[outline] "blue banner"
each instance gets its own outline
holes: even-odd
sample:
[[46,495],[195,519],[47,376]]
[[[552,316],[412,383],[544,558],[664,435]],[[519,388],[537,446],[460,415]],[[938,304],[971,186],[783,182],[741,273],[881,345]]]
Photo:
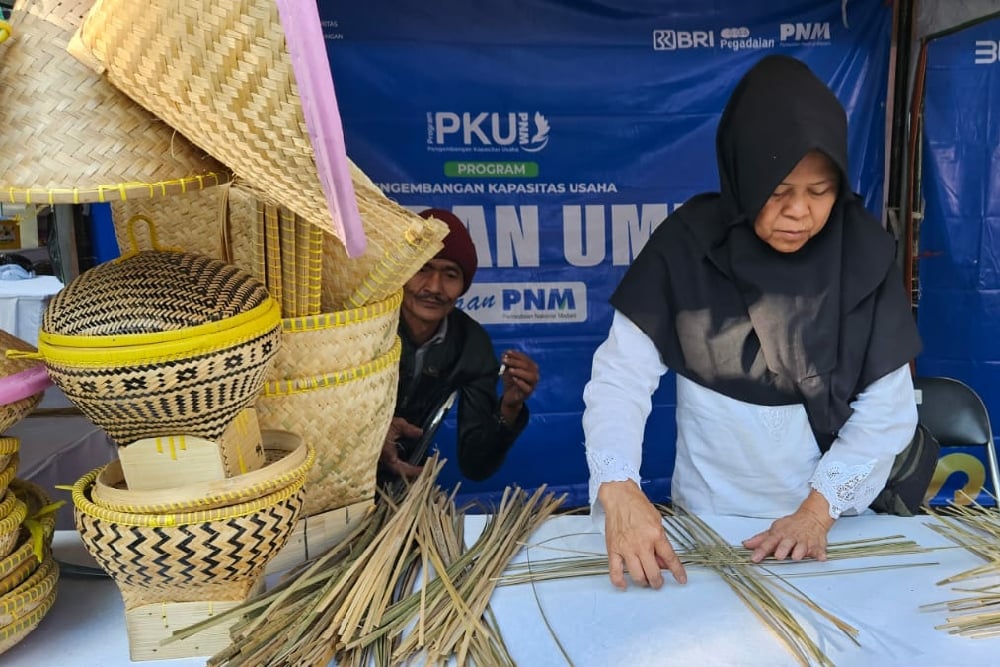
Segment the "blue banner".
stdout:
[[[719,188],[713,139],[720,113],[737,79],[764,54],[781,52],[803,59],[831,86],[850,113],[851,182],[880,218],[884,164],[886,79],[889,65],[891,10],[882,0],[849,2],[845,17],[840,0],[782,2],[625,0],[614,5],[544,0],[484,4],[453,0],[432,3],[402,0],[337,3],[320,0],[320,10],[350,157],[392,198],[415,211],[431,206],[451,209],[468,224],[478,250],[480,270],[460,306],[487,326],[497,349],[522,348],[540,363],[541,381],[530,403],[532,419],[497,476],[478,484],[463,482],[463,491],[483,498],[513,483],[529,489],[544,484],[569,493],[569,504],[586,504],[587,469],[583,453],[582,392],[590,374],[591,356],[611,325],[610,294],[657,224],[691,195]],[[675,388],[670,377],[656,394],[647,433],[656,433],[657,451],[648,446],[642,472],[654,499],[667,498],[673,457]],[[442,455],[453,460],[454,421],[438,434]],[[441,477],[446,484],[461,479],[451,463]]]
[[[1000,172],[996,154],[1000,141],[1000,124],[993,110],[1000,107],[1000,20],[994,19],[934,40],[928,45],[924,106],[922,151],[923,155],[922,186],[926,209],[919,230],[918,278],[920,287],[917,314],[925,349],[917,361],[917,372],[923,375],[944,375],[962,380],[979,393],[992,415],[1000,411],[1000,338],[995,334],[1000,326]],[[963,478],[983,480],[984,458],[980,448],[957,473]],[[994,504],[981,493],[979,502]]]

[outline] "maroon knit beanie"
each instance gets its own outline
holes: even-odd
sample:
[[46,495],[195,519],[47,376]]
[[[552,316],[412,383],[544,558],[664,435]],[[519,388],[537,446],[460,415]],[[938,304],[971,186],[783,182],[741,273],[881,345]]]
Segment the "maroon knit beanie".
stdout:
[[422,211],[419,215],[426,219],[431,217],[447,224],[450,230],[443,241],[444,247],[435,257],[455,262],[462,269],[464,284],[462,294],[468,291],[476,271],[478,263],[476,249],[465,225],[459,218],[449,211],[442,209],[433,208]]

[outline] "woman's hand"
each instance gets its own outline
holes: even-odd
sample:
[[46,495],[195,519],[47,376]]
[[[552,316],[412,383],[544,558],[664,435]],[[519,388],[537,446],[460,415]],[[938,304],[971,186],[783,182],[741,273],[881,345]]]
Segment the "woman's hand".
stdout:
[[677,583],[686,583],[686,572],[668,540],[663,527],[661,515],[649,501],[633,480],[602,483],[598,491],[598,496],[606,515],[605,533],[611,582],[619,589],[626,590],[625,570],[636,585],[659,589],[663,583],[662,569],[669,569]]
[[814,558],[820,561],[826,560],[827,535],[835,520],[829,515],[829,504],[823,496],[815,490],[811,490],[809,495],[796,512],[791,515],[776,520],[767,531],[762,532],[744,541],[743,546],[748,549],[752,549],[751,561],[757,564],[772,554],[778,561],[790,558],[796,562],[806,558]]

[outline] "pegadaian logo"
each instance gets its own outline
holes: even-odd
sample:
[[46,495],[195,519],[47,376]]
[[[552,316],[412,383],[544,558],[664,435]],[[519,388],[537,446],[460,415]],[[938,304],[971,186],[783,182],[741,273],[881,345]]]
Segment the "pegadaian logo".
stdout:
[[545,116],[540,112],[463,112],[440,111],[427,113],[427,135],[428,151],[512,152],[523,151],[531,153],[541,151],[548,143],[550,126]]

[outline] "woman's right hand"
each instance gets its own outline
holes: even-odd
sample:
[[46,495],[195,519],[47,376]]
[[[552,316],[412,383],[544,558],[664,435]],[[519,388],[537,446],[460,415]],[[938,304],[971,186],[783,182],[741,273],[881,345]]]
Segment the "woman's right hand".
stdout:
[[624,591],[627,586],[624,574],[626,570],[635,584],[659,589],[663,583],[662,569],[668,569],[678,583],[685,584],[687,579],[685,569],[667,539],[660,514],[633,480],[602,483],[598,491],[598,498],[606,514],[605,525],[606,543],[611,583]]

